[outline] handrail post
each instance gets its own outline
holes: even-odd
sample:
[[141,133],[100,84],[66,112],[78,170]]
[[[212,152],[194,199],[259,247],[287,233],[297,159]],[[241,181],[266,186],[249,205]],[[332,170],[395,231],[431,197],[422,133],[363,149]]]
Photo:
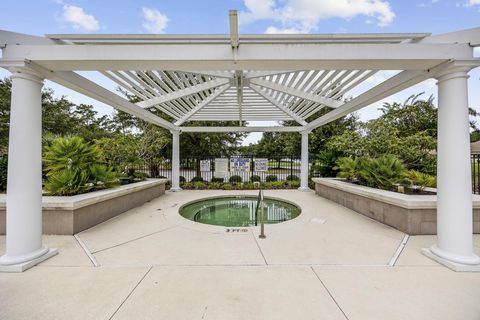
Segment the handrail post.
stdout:
[[264,219],[265,221],[264,212],[264,203],[263,190],[260,190],[260,229],[260,233],[259,238],[263,239],[267,238],[266,237],[264,230]]

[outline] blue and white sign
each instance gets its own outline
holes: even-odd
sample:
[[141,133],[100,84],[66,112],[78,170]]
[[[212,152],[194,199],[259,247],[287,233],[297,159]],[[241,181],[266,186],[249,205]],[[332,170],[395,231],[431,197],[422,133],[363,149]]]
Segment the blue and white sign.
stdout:
[[246,172],[250,171],[250,159],[248,158],[231,158],[230,161],[230,171],[233,171]]

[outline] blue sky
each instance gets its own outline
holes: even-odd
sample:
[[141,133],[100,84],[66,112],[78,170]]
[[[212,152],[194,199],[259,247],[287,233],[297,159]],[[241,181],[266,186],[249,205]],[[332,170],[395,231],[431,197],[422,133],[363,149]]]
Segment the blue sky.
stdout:
[[[375,0],[228,0],[198,1],[166,0],[154,1],[142,0],[132,1],[46,0],[11,1],[3,0],[0,6],[0,29],[37,35],[53,33],[191,33],[228,33],[228,9],[238,9],[240,18],[240,32],[254,34],[281,32],[326,33],[427,32],[435,34],[476,27],[480,27],[480,0],[411,0],[397,1]],[[100,113],[110,113],[111,109],[93,100],[47,81],[47,86],[51,87],[60,95],[66,95],[77,103],[83,102],[95,105]],[[411,94],[425,91],[426,95],[437,94],[434,80],[430,80],[387,99],[385,101],[402,101]],[[470,73],[469,85],[471,106],[480,110],[480,72],[479,68]],[[362,119],[374,118],[381,102],[367,108],[361,112]],[[246,142],[255,141],[260,135],[251,135]],[[0,77],[8,76],[8,72],[0,68]],[[389,74],[377,75],[379,82]]]

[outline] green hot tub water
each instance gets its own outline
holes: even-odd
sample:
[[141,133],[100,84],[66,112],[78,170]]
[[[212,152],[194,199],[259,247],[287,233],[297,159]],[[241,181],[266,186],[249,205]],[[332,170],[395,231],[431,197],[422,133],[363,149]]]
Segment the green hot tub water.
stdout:
[[[260,208],[256,216],[257,197],[249,197],[237,196],[235,197],[222,197],[203,200],[188,204],[180,208],[179,212],[183,217],[196,222],[213,225],[232,227],[244,227],[260,225]],[[264,209],[265,223],[272,224],[282,222],[296,218],[301,212],[300,208],[292,204],[282,201],[268,198],[264,198],[265,205]]]

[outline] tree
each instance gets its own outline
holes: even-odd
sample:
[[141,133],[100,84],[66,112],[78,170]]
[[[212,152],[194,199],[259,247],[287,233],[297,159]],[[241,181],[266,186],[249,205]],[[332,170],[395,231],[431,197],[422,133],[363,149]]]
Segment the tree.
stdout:
[[377,119],[371,120],[365,123],[361,123],[357,129],[346,131],[342,134],[331,139],[327,144],[327,148],[340,151],[346,155],[355,156],[379,157],[383,155],[393,155],[401,159],[407,169],[412,169],[431,174],[436,173],[436,136],[437,112],[431,97],[426,100],[417,100],[418,95],[408,99],[402,104],[395,103],[391,104],[385,104],[381,110],[383,114]]

